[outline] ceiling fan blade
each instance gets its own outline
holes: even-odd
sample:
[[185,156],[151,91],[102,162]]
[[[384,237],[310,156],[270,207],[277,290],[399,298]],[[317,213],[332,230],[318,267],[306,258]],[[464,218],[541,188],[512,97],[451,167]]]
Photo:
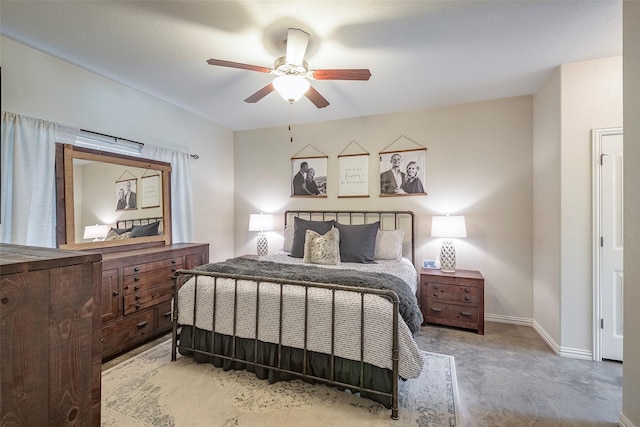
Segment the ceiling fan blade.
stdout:
[[244,100],[245,102],[250,103],[255,103],[263,98],[267,95],[274,91],[274,87],[272,83],[270,83],[264,87],[256,92],[252,95]]
[[207,62],[208,64],[218,66],[223,66],[233,68],[244,69],[248,70],[253,71],[268,73],[272,71],[270,68],[259,66],[235,62],[216,59],[209,59]]
[[299,29],[289,28],[286,43],[286,62],[293,65],[300,66],[303,64],[304,57],[309,41],[310,35],[307,33]]
[[305,94],[306,97],[318,108],[322,108],[326,107],[330,104],[329,103],[316,89],[311,86]]
[[371,74],[368,69],[326,69],[322,70],[315,70],[311,71],[311,78],[318,80],[369,80]]

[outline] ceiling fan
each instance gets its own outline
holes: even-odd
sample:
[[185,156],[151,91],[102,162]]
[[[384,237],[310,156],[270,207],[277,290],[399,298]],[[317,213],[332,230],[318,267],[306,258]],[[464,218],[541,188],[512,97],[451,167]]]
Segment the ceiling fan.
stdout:
[[324,108],[330,103],[315,89],[311,86],[309,80],[369,80],[371,74],[368,69],[334,69],[310,70],[304,57],[309,41],[310,35],[301,29],[289,28],[285,42],[286,46],[286,55],[275,60],[273,69],[265,67],[216,59],[210,59],[206,62],[211,65],[222,66],[278,75],[276,79],[244,100],[248,103],[254,103],[260,100],[275,90],[286,100],[292,104],[304,95],[318,108]]

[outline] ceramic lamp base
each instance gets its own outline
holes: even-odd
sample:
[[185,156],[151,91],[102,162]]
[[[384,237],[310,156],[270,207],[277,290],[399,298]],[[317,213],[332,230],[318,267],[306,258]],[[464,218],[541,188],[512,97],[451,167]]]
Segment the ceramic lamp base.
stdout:
[[257,255],[260,256],[266,256],[268,253],[268,243],[265,232],[261,232],[258,234],[257,243]]
[[440,257],[440,271],[445,272],[451,273],[455,272],[456,260],[456,256],[455,249],[454,245],[452,241],[444,241],[441,248]]

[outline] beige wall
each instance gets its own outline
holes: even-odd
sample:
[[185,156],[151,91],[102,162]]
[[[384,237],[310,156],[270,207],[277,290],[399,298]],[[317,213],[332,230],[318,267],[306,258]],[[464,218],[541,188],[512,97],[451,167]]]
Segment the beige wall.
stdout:
[[233,173],[233,133],[203,118],[162,101],[15,42],[1,36],[2,96],[2,110],[102,133],[109,134],[179,151],[198,154],[200,159],[191,163],[194,200],[193,218],[194,241],[211,243],[211,259],[223,259],[233,255],[233,200],[234,188],[232,179]]
[[561,312],[560,287],[561,283],[560,274],[561,270],[560,243],[560,218],[561,206],[560,183],[561,111],[560,93],[561,89],[560,69],[559,68],[545,84],[534,96],[534,128],[533,161],[534,178],[533,203],[533,266],[534,270],[533,285],[533,309],[536,329],[544,335],[557,352],[561,341],[560,318]]
[[593,327],[593,273],[592,182],[593,169],[592,152],[592,128],[623,127],[622,96],[622,57],[617,57],[569,64],[561,66],[561,180],[561,295],[561,345],[563,353],[584,353],[587,358],[591,358]]
[[[236,255],[255,252],[256,234],[247,232],[249,214],[264,211],[278,214],[278,230],[268,234],[271,250],[282,247],[282,213],[287,209],[412,209],[417,215],[417,261],[427,258],[435,259],[439,252],[439,242],[429,236],[431,215],[449,212],[466,216],[469,237],[456,242],[458,268],[480,270],[486,278],[486,312],[518,321],[532,319],[532,97],[526,96],[419,111],[294,126],[290,133],[286,127],[237,132],[235,136],[235,173]],[[402,135],[428,148],[426,158],[426,196],[379,198],[379,167],[378,153]],[[322,199],[290,198],[291,158],[309,144],[328,156],[328,198]],[[351,141],[355,141],[369,152],[369,198],[337,199],[337,157]]]
[[624,235],[625,244],[624,261],[625,275],[624,350],[623,405],[623,417],[625,427],[640,426],[640,354],[640,311],[637,307],[640,297],[640,224],[640,152],[640,25],[640,2],[625,1],[623,6],[624,22],[624,133],[624,196],[625,200]]

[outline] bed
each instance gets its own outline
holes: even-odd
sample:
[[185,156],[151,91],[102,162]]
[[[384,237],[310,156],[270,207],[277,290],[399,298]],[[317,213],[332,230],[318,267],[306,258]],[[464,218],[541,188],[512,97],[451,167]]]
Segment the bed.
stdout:
[[226,369],[245,369],[270,382],[300,378],[306,381],[325,383],[382,403],[391,410],[391,418],[398,419],[398,382],[418,377],[425,361],[413,337],[423,322],[416,296],[418,279],[415,267],[414,213],[407,211],[288,211],[284,213],[285,235],[283,250],[257,259],[242,257],[176,272],[173,313],[172,360],[176,360],[178,353]]

